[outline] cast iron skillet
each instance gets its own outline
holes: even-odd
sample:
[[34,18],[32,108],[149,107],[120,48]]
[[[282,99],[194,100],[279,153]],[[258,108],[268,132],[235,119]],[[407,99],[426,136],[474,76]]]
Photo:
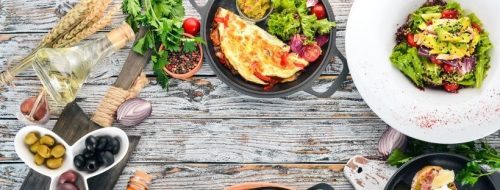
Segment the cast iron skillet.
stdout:
[[[236,5],[236,0],[209,0],[206,5],[200,6],[193,0],[188,0],[199,13],[202,19],[201,37],[207,41],[207,44],[202,46],[205,48],[205,55],[211,67],[220,79],[229,86],[241,93],[255,97],[266,98],[284,97],[299,91],[304,91],[318,97],[331,97],[346,78],[348,71],[347,62],[345,58],[339,51],[335,44],[336,40],[336,27],[331,30],[328,44],[322,47],[323,52],[317,61],[311,63],[295,81],[281,84],[278,84],[269,91],[264,91],[262,86],[248,82],[241,77],[237,75],[232,74],[230,70],[220,63],[215,55],[213,45],[210,39],[210,30],[216,12],[219,7],[225,8],[237,14]],[[339,76],[325,92],[317,92],[312,87],[314,82],[320,75],[334,56],[338,57],[343,63],[342,70]],[[322,1],[327,11],[328,20],[335,21],[333,12],[327,0]],[[256,24],[266,30],[266,20]]]
[[[384,190],[409,190],[411,187],[412,180],[415,174],[421,169],[426,166],[431,165],[440,166],[446,169],[454,171],[456,176],[460,170],[464,168],[469,159],[465,157],[459,155],[446,153],[434,153],[420,156],[415,158],[411,161],[402,166],[391,178],[387,184]],[[473,187],[469,186],[462,186],[457,182],[455,182],[459,190],[499,190],[499,184],[494,184],[500,182],[500,177],[498,173],[491,176],[486,177],[482,177]]]

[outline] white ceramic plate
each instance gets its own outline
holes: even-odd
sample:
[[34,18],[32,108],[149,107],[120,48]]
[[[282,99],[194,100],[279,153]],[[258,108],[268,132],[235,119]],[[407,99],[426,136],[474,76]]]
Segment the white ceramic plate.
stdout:
[[389,58],[395,43],[395,34],[399,26],[405,23],[407,16],[421,6],[426,1],[422,0],[403,1],[399,0],[356,0],[352,6],[347,26],[346,39],[346,50],[350,71],[356,86],[363,98],[374,112],[390,126],[411,137],[429,142],[450,144],[471,141],[490,135],[500,129],[500,50],[500,21],[500,12],[495,8],[500,7],[500,0],[458,0],[464,9],[475,13],[483,21],[484,29],[489,32],[494,48],[491,52],[492,60],[488,75],[481,89],[471,88],[463,89],[457,94],[452,94],[439,90],[427,89],[423,91],[418,89],[396,68],[391,63]]
[[[70,147],[65,141],[52,131],[42,127],[36,126],[28,126],[23,128],[16,134],[15,141],[15,150],[17,154],[29,167],[42,174],[51,178],[50,190],[56,190],[58,179],[61,174],[69,170],[75,171],[82,178],[84,187],[80,187],[80,189],[88,189],[87,180],[108,170],[113,167],[123,159],[127,152],[129,147],[129,140],[125,132],[119,128],[113,127],[102,128],[91,132],[81,138]],[[118,137],[120,140],[120,150],[115,156],[114,163],[107,167],[103,167],[92,173],[77,170],[73,164],[73,157],[84,151],[85,143],[85,139],[91,135],[96,136],[109,135],[113,137]],[[41,136],[48,135],[54,137],[57,142],[63,145],[66,149],[63,165],[59,168],[53,170],[49,169],[43,165],[37,166],[34,162],[34,155],[29,151],[29,147],[24,144],[24,137],[31,132],[38,132]]]

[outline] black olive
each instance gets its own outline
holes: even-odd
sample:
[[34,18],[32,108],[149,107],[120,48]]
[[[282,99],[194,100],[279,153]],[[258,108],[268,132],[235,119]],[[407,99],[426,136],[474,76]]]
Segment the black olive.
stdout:
[[85,146],[87,150],[94,151],[97,145],[97,139],[96,137],[91,135],[92,136],[87,137],[87,139],[85,141]]
[[89,159],[94,157],[95,153],[94,151],[91,151],[87,149],[85,149],[82,154],[83,154],[84,158]]
[[106,150],[111,151],[113,146],[113,138],[109,136],[105,136],[106,140],[107,138],[107,143],[105,148],[103,149]]
[[78,155],[74,157],[74,162],[73,160],[75,167],[79,170],[83,170],[86,164],[86,161],[83,155],[81,154]]
[[92,158],[93,159],[88,159],[85,166],[85,170],[90,173],[92,173],[98,170],[99,168],[99,167],[96,160]]
[[108,143],[108,138],[104,136],[99,136],[101,137],[98,137],[96,149],[99,150],[104,150],[106,147],[107,141]]
[[112,138],[114,139],[114,143],[115,143],[112,150],[111,149],[111,153],[116,154],[119,152],[121,144],[120,143],[120,139],[117,137]]
[[100,152],[99,155],[98,159],[100,163],[102,163],[103,167],[104,165],[105,167],[110,165],[114,163],[114,156],[111,152],[107,151],[102,151],[104,152]]
[[115,137],[116,138],[110,138],[107,144],[106,149],[107,150],[114,154],[115,154],[119,151],[120,147],[120,143],[119,139]]

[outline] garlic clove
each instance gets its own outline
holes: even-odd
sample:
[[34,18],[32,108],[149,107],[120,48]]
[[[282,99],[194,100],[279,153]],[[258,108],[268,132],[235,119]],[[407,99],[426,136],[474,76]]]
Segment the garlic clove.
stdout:
[[[37,97],[31,97],[23,101],[23,102],[20,106],[20,112],[17,117],[20,120],[24,123],[28,124],[29,125],[41,125],[45,124],[49,121],[50,117],[50,115],[49,106],[45,96],[42,96],[37,109],[38,110],[33,110],[33,109],[36,109],[35,102],[36,104]],[[35,112],[31,115],[30,115],[32,111]]]

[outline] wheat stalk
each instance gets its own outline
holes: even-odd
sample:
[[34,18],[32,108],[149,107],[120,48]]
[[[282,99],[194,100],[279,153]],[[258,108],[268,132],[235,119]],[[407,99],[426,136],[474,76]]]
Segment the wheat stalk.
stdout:
[[74,8],[69,11],[47,35],[45,35],[41,42],[39,46],[41,47],[45,47],[52,46],[50,45],[56,43],[57,39],[61,38],[64,34],[68,32],[77,25],[77,24],[81,22],[83,18],[87,15],[89,7],[90,7],[89,4],[93,1],[91,0],[81,0]]
[[83,30],[79,33],[73,38],[64,42],[65,43],[58,44],[59,46],[64,47],[72,46],[103,28],[110,24],[111,24],[112,18],[113,15],[120,10],[121,7],[118,3],[117,5],[112,7],[104,17],[96,22],[91,24],[91,25]]
[[56,43],[55,43],[54,47],[57,48],[66,47],[62,45],[74,38],[81,32],[92,25],[94,23],[98,21],[104,16],[106,8],[108,7],[111,1],[112,0],[92,0],[91,5],[90,12],[81,22],[62,38]]

